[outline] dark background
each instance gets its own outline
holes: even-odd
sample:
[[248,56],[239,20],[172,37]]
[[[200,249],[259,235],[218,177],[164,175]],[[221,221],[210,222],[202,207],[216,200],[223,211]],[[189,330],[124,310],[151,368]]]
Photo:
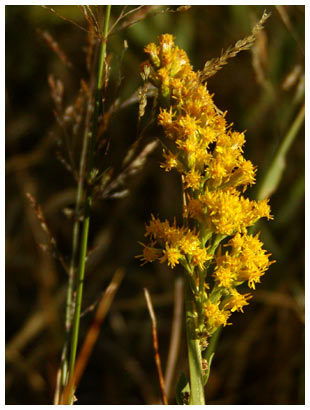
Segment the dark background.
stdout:
[[[66,275],[60,263],[48,252],[42,251],[39,244],[47,244],[47,238],[25,196],[30,191],[41,206],[50,230],[65,261],[70,260],[72,221],[63,210],[74,207],[76,181],[60,160],[58,152],[66,153],[66,137],[77,164],[84,122],[74,133],[74,121],[67,124],[67,137],[56,121],[48,80],[50,73],[64,84],[63,108],[72,105],[78,96],[81,78],[88,82],[90,77],[85,65],[86,32],[68,21],[69,18],[87,29],[86,21],[77,6],[53,7],[64,19],[39,6],[6,6],[6,344],[6,404],[52,404],[64,333],[64,308]],[[159,402],[159,390],[153,354],[150,320],[143,295],[143,287],[147,287],[152,297],[157,318],[160,355],[165,369],[170,338],[175,280],[181,271],[172,271],[160,264],[150,264],[140,267],[134,256],[142,252],[138,242],[143,240],[144,224],[152,212],[166,219],[181,215],[181,186],[177,174],[164,172],[160,167],[161,149],[157,148],[149,157],[143,169],[128,181],[129,195],[121,199],[95,200],[90,225],[90,247],[84,291],[83,309],[93,304],[100,296],[117,268],[124,267],[126,275],[109,312],[77,392],[78,404],[153,404]],[[287,155],[282,178],[270,201],[274,220],[259,227],[265,246],[277,261],[264,276],[244,314],[236,313],[231,318],[233,325],[225,328],[220,337],[206,391],[207,404],[304,404],[304,131],[302,126]],[[219,109],[228,111],[227,117],[237,131],[247,130],[245,157],[258,166],[257,183],[248,194],[254,198],[275,153],[303,104],[304,92],[304,6],[267,6],[272,14],[252,51],[242,52],[207,82]],[[107,43],[111,68],[106,104],[108,110],[118,97],[122,102],[130,97],[141,84],[139,66],[145,59],[143,47],[162,33],[174,33],[178,45],[186,50],[195,69],[201,69],[208,59],[219,56],[222,50],[247,35],[263,13],[264,6],[194,6],[186,11],[153,13],[166,10],[166,6],[142,11],[148,14],[139,22],[112,35]],[[118,111],[111,117],[104,135],[110,142],[110,150],[97,156],[96,163],[101,171],[108,166],[119,169],[123,159],[137,135],[138,103]],[[69,68],[41,37],[44,30],[51,34],[72,64]],[[186,350],[184,327],[180,354],[177,364],[177,374],[186,369]],[[163,132],[153,124],[144,135],[142,146]],[[81,319],[81,341],[92,321],[94,312],[90,312]],[[115,21],[122,6],[112,6],[111,21]],[[124,39],[129,45],[120,65]],[[145,125],[150,117],[150,107],[140,125]],[[121,73],[121,87],[115,89]]]

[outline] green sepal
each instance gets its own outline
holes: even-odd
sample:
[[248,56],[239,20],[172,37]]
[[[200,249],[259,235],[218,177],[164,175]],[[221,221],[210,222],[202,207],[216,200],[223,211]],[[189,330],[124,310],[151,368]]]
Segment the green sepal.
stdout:
[[204,387],[207,383],[209,378],[211,366],[214,355],[214,351],[210,356],[208,363],[208,367],[204,376],[203,377],[203,381]]

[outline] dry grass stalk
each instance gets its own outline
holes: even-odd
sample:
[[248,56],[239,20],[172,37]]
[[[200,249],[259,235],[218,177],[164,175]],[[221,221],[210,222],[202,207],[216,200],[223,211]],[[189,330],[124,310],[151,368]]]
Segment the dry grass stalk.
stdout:
[[56,240],[51,233],[48,227],[42,210],[40,206],[29,192],[27,191],[26,196],[29,202],[33,209],[42,229],[46,235],[48,240],[48,244],[39,244],[40,248],[45,252],[49,251],[55,259],[59,260],[64,269],[67,274],[68,268],[66,264],[62,255],[58,249]]
[[84,342],[77,359],[73,375],[69,380],[64,392],[61,402],[61,404],[67,404],[68,402],[70,391],[73,384],[75,390],[83,374],[96,341],[100,332],[102,324],[109,310],[115,295],[121,283],[125,273],[123,269],[118,269],[114,274],[110,283],[103,295],[97,310],[92,324],[87,334]]
[[80,25],[76,22],[75,21],[64,16],[59,13],[54,9],[53,8],[48,6],[42,5],[41,7],[47,10],[53,14],[55,14],[55,15],[63,20],[68,22],[72,24],[77,27],[83,31],[88,32],[88,30],[84,27]]
[[168,405],[167,394],[166,396],[164,378],[162,370],[160,357],[158,348],[157,325],[156,318],[152,303],[149,292],[145,287],[144,289],[144,293],[151,320],[152,324],[152,330],[153,344],[155,360],[158,375],[160,387],[162,403],[165,405]]
[[[98,197],[103,199],[106,198],[119,198],[125,196],[129,193],[126,184],[129,178],[138,173],[143,167],[148,157],[155,149],[158,145],[158,141],[153,141],[148,143],[135,158],[131,158],[131,162],[127,163],[126,157],[124,161],[125,165],[124,169],[114,178],[112,180],[108,174],[106,178],[103,178],[101,185],[95,186],[94,194]],[[129,155],[133,152],[129,151],[127,155]]]
[[234,46],[229,46],[221,55],[220,57],[212,59],[206,62],[205,66],[200,74],[200,78],[202,82],[206,81],[206,80],[214,75],[226,64],[228,59],[235,57],[238,53],[242,51],[247,50],[252,47],[255,41],[257,34],[261,31],[266,20],[270,17],[271,13],[264,12],[259,22],[254,26],[250,35],[236,42]]
[[184,294],[184,284],[182,278],[177,278],[175,283],[174,300],[174,309],[172,323],[171,334],[168,357],[167,362],[165,374],[165,390],[168,398],[173,392],[172,385],[174,377],[177,360],[178,359],[181,341],[181,336],[183,316]]
[[61,49],[59,45],[49,32],[46,30],[42,30],[38,29],[38,32],[41,37],[46,43],[55,53],[60,59],[68,68],[72,68],[73,67],[67,56],[63,50]]

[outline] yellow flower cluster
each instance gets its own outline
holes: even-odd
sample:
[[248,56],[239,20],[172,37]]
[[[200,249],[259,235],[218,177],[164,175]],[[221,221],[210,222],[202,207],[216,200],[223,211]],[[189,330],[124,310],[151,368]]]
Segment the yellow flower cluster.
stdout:
[[[159,44],[151,43],[144,48],[149,57],[146,63],[148,78],[159,91],[160,110],[158,116],[158,124],[163,127],[166,139],[162,167],[168,172],[175,168],[181,175],[186,198],[184,213],[190,227],[177,227],[175,221],[171,226],[168,221],[162,222],[153,216],[146,228],[146,235],[150,240],[150,245],[144,245],[143,253],[140,257],[144,263],[156,261],[165,262],[173,269],[179,262],[187,269],[189,278],[195,284],[191,289],[198,289],[196,297],[202,307],[201,315],[205,331],[210,335],[221,325],[226,325],[231,312],[242,311],[251,295],[238,293],[236,287],[245,281],[252,290],[271,263],[267,254],[257,236],[247,235],[247,229],[263,217],[272,219],[268,200],[257,201],[248,199],[243,195],[248,186],[254,184],[256,169],[250,161],[243,157],[243,148],[245,141],[244,133],[233,131],[226,121],[225,116],[215,105],[211,94],[200,80],[199,73],[194,71],[185,52],[174,44],[173,35],[165,34],[159,37]],[[216,246],[228,236],[233,237],[224,245],[230,248],[222,255],[221,246],[215,256]],[[207,282],[207,276],[213,264],[214,283],[212,290]]]
[[230,310],[220,309],[219,304],[219,302],[215,303],[212,303],[209,299],[205,304],[205,308],[206,324],[207,330],[209,334],[212,334],[218,327],[222,325],[226,326],[228,324],[227,321],[230,315]]
[[254,236],[245,234],[241,236],[238,232],[225,246],[231,246],[231,252],[226,251],[224,255],[220,255],[215,258],[216,264],[214,275],[216,282],[218,282],[219,286],[231,289],[247,280],[249,288],[255,289],[255,283],[260,282],[260,278],[268,268],[271,262],[270,262],[268,257],[270,256],[262,247],[262,242],[258,239],[258,235]]
[[151,262],[158,260],[162,263],[167,262],[169,266],[173,269],[176,265],[180,263],[184,264],[188,261],[190,267],[195,268],[195,266],[202,270],[204,269],[204,263],[214,257],[207,254],[207,249],[201,246],[200,240],[193,230],[184,227],[178,228],[175,221],[171,226],[167,220],[162,222],[152,214],[152,219],[146,227],[146,236],[150,236],[151,243],[150,247],[143,244],[143,255],[138,255],[144,263]]
[[204,194],[198,195],[196,199],[189,197],[188,206],[189,215],[201,223],[206,223],[213,232],[228,235],[232,235],[237,232],[246,232],[247,227],[251,226],[259,219],[264,216],[271,220],[270,209],[267,200],[256,201],[252,201],[247,198],[244,198],[236,188],[231,187],[224,189],[210,190],[207,187]]

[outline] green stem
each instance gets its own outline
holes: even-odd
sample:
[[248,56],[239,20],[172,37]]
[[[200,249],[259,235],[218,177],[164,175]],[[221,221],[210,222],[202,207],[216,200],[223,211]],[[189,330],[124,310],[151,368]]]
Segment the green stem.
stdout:
[[190,376],[190,405],[204,405],[205,403],[202,369],[202,360],[200,344],[196,333],[198,316],[193,295],[190,286],[188,279],[187,280],[185,292],[186,292],[185,300],[186,314],[186,327],[188,351],[188,355]]
[[91,198],[89,195],[87,198],[85,213],[86,213],[83,224],[81,240],[80,254],[78,274],[77,293],[75,307],[75,312],[73,326],[71,344],[70,359],[69,370],[69,374],[72,375],[74,370],[76,354],[78,339],[80,316],[81,306],[83,289],[85,269],[85,264],[87,249],[89,226],[89,211],[91,204]]
[[75,205],[74,218],[75,218],[73,227],[72,242],[72,250],[69,271],[66,303],[65,324],[65,329],[66,333],[65,337],[65,341],[62,354],[61,384],[63,388],[67,382],[68,362],[68,353],[70,338],[72,320],[73,304],[73,294],[75,279],[75,275],[77,263],[80,228],[80,213],[82,205],[82,201],[84,192],[84,184],[85,178],[88,143],[88,139],[90,114],[91,109],[87,109],[86,122],[84,135],[79,167],[78,182]]
[[[91,139],[91,143],[88,162],[87,184],[83,224],[81,236],[79,262],[77,277],[77,282],[75,310],[72,328],[71,347],[69,365],[69,378],[73,378],[75,364],[78,341],[80,318],[83,290],[88,239],[91,206],[92,202],[92,190],[90,181],[93,175],[94,161],[94,154],[97,137],[98,125],[98,120],[100,109],[100,102],[103,77],[103,69],[106,56],[106,45],[111,7],[111,5],[107,5],[106,10],[103,36],[101,44],[98,65],[97,88],[96,86],[94,113],[93,118],[93,123]],[[72,402],[72,398],[74,386],[72,382],[72,388],[69,401]]]

